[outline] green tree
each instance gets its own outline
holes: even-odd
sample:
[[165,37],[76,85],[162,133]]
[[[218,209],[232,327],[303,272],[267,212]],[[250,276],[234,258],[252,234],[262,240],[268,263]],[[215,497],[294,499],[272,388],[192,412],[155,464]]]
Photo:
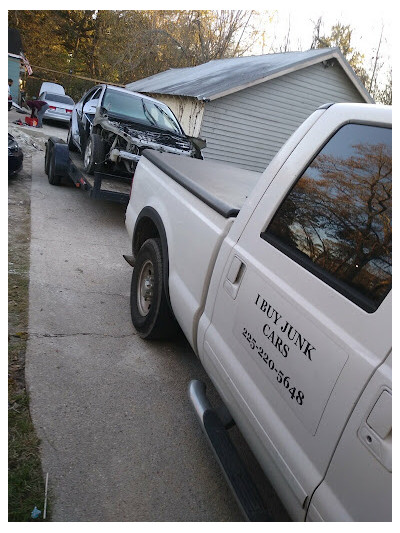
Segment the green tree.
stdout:
[[314,27],[313,38],[311,48],[318,48],[339,47],[342,53],[362,82],[365,86],[369,86],[369,77],[364,65],[365,57],[353,47],[351,42],[353,30],[349,25],[345,25],[340,22],[338,22],[332,26],[330,34],[320,36],[322,20],[320,17]]
[[[20,30],[26,53],[31,64],[37,67],[53,69],[51,73],[47,70],[47,78],[62,83],[73,94],[88,84],[69,75],[82,76],[123,84],[172,68],[194,66],[211,60],[242,55],[250,48],[259,32],[253,26],[256,12],[243,10],[89,10],[67,10],[37,11],[9,11],[9,25]],[[46,70],[34,70],[34,77],[46,78]],[[66,73],[64,78],[55,71]]]

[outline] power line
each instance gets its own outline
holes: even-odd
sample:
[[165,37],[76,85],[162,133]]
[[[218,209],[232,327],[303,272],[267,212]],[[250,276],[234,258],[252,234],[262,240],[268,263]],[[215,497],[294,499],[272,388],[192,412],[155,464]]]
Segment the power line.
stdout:
[[[94,79],[89,77],[88,77],[76,75],[69,73],[47,68],[34,65],[31,65],[32,68],[43,70],[59,74],[61,74],[84,80],[93,81],[97,83],[105,84],[109,84],[111,83],[103,80]],[[113,82],[112,85],[123,87],[125,87],[125,85],[116,83]]]

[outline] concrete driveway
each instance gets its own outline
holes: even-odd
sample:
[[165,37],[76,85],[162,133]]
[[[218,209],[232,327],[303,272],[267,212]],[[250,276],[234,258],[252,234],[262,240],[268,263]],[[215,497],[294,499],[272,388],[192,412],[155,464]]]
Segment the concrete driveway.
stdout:
[[199,378],[209,383],[199,362],[184,339],[171,343],[146,342],[139,338],[131,325],[129,303],[131,269],[121,256],[131,250],[124,224],[124,208],[119,205],[90,199],[81,191],[71,186],[51,187],[43,171],[43,152],[32,160],[30,305],[29,316],[29,340],[26,358],[26,374],[33,420],[42,443],[42,461],[44,473],[49,473],[49,487],[52,497],[53,521],[240,521],[242,517],[199,427],[187,397],[187,387],[191,378]]
[[[44,143],[50,135],[67,139],[67,126],[44,122],[43,130],[13,125],[9,128],[18,136],[27,159],[32,153],[32,165],[23,163],[27,170],[32,166],[29,313],[29,337],[26,356],[26,378],[33,421],[40,440],[43,471],[48,474],[52,517],[54,522],[155,521],[242,521],[242,515],[200,428],[187,396],[187,386],[191,379],[204,380],[212,404],[218,405],[220,400],[200,363],[183,337],[169,343],[145,342],[137,336],[131,324],[129,302],[131,268],[121,256],[132,248],[124,225],[124,206],[92,199],[71,185],[50,186],[44,171]],[[276,520],[288,520],[286,513],[238,431],[235,427],[231,435]],[[8,115],[9,123],[24,116],[11,110]]]

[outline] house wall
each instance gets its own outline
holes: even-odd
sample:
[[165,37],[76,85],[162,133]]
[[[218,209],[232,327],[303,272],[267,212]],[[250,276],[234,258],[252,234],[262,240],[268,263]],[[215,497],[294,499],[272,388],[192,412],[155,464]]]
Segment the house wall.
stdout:
[[361,102],[365,101],[337,62],[332,60],[333,65],[325,68],[322,63],[305,68],[206,103],[199,135],[207,140],[207,147],[203,151],[204,158],[229,163],[248,170],[263,171],[282,145],[302,122],[321,105],[330,102]]
[[156,94],[145,93],[163,102],[171,109],[179,121],[187,135],[195,137],[199,137],[204,108],[204,104],[203,102],[191,97]]
[[19,102],[19,88],[20,66],[20,59],[8,56],[8,78],[13,79],[13,84],[11,88],[11,93],[14,101],[17,103]]

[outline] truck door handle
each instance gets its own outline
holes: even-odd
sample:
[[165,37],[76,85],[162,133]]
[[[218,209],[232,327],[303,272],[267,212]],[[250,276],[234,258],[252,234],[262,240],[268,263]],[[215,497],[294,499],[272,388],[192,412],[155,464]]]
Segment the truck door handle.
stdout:
[[359,437],[363,443],[376,458],[387,470],[392,471],[391,457],[392,455],[392,394],[387,390],[383,390],[359,430]]
[[367,423],[383,440],[387,437],[392,428],[392,398],[390,393],[386,390],[382,392],[371,411],[367,419]]
[[236,298],[246,267],[245,263],[242,262],[240,258],[235,255],[232,260],[231,264],[229,268],[227,276],[224,282],[224,287],[228,294],[234,299]]

